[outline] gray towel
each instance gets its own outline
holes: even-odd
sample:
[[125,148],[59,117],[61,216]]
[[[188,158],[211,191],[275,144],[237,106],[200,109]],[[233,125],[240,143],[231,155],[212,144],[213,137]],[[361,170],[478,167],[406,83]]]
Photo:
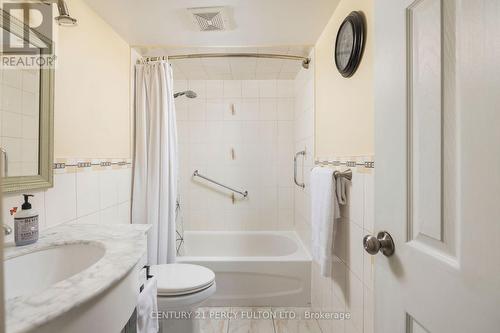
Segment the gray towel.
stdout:
[[351,183],[350,182],[349,180],[343,177],[338,177],[336,180],[336,194],[339,205],[346,205],[348,200],[347,189],[347,185]]

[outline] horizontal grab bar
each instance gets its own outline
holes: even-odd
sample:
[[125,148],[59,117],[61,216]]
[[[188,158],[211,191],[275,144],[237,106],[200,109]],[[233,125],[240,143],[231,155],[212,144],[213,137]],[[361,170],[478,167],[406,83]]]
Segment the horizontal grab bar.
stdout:
[[246,198],[248,197],[248,191],[245,191],[243,192],[230,187],[222,184],[218,182],[200,174],[198,170],[195,170],[193,174],[193,177],[198,177],[206,180],[221,187],[225,188],[231,191],[239,194]]

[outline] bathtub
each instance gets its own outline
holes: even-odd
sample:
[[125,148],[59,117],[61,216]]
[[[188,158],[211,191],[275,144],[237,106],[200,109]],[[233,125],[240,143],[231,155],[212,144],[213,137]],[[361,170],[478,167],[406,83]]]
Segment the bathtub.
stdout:
[[217,291],[206,305],[211,306],[310,306],[311,257],[295,232],[271,231],[215,231],[186,231],[184,235],[184,244],[183,255],[178,258],[178,262],[196,264],[208,267],[214,271],[216,275]]

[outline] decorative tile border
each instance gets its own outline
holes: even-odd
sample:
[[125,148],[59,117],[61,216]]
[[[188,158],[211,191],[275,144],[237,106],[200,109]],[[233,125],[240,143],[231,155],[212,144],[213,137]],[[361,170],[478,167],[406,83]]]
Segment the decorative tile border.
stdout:
[[90,162],[78,162],[76,166],[79,168],[85,168],[92,167],[92,163]]
[[55,173],[70,173],[86,171],[91,170],[102,170],[113,169],[132,168],[132,160],[130,159],[125,160],[113,159],[102,159],[97,160],[91,159],[56,159],[53,165],[53,169]]
[[66,168],[66,164],[64,163],[54,163],[53,169],[64,169]]
[[358,157],[344,157],[328,158],[324,159],[318,158],[315,162],[316,165],[330,166],[334,166],[336,167],[341,166],[345,166],[350,168],[367,169],[374,169],[375,167],[374,156],[360,156]]

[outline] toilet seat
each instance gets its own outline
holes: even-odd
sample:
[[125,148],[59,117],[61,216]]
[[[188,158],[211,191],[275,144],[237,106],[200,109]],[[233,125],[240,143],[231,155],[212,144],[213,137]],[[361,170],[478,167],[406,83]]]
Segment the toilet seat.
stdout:
[[157,282],[158,296],[166,297],[169,296],[179,296],[191,294],[202,291],[212,286],[215,282],[215,276],[214,272],[207,268],[202,266],[189,264],[165,264],[151,266],[151,274],[156,277]]

